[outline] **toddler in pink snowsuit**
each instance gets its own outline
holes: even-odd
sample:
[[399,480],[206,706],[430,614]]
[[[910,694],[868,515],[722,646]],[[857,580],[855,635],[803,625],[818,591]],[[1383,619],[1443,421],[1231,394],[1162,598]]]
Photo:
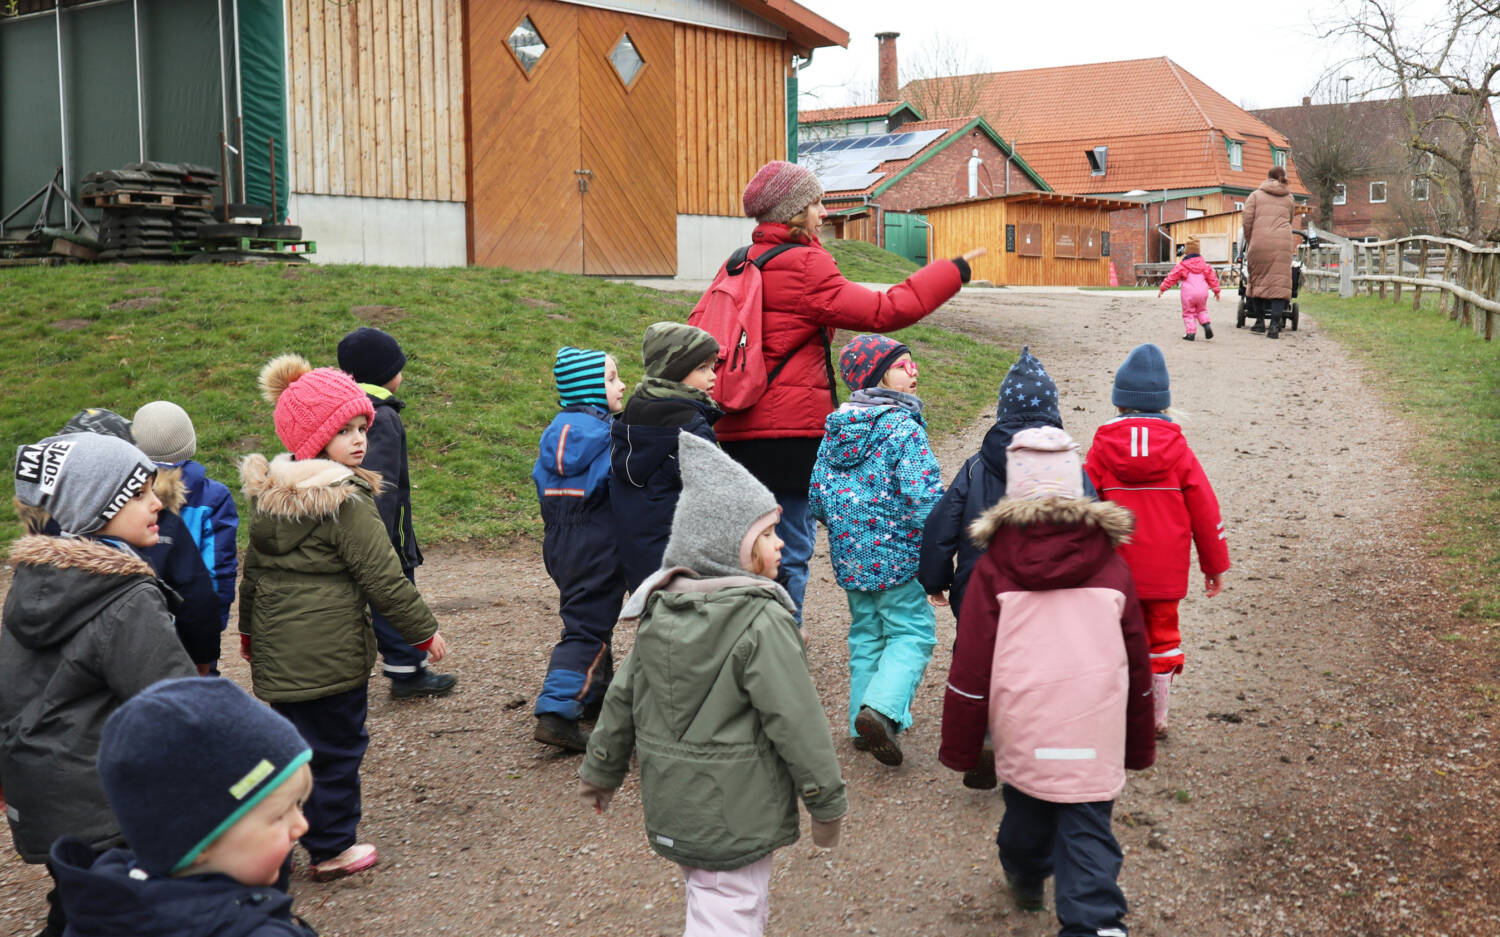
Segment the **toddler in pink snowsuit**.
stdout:
[[1211,339],[1213,334],[1206,306],[1208,294],[1211,290],[1217,302],[1220,298],[1220,284],[1212,267],[1200,255],[1200,245],[1197,239],[1191,238],[1185,242],[1183,258],[1177,263],[1163,282],[1158,293],[1158,298],[1168,289],[1181,282],[1180,295],[1185,333],[1184,340],[1194,341],[1198,323],[1203,325],[1205,340]]

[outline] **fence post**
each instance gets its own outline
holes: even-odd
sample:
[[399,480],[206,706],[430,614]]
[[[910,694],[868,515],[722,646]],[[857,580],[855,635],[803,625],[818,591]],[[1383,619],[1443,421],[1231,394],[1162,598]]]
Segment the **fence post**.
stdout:
[[1353,272],[1354,252],[1352,243],[1347,242],[1340,246],[1340,262],[1339,285],[1338,289],[1340,298],[1351,298],[1354,294]]
[[[1387,273],[1387,256],[1388,248],[1385,246],[1381,246],[1378,253],[1378,266],[1377,275],[1384,277]],[[1378,286],[1379,296],[1382,301],[1386,300],[1387,290],[1387,286],[1383,279]]]
[[[1398,241],[1394,248],[1394,272],[1397,277],[1404,276],[1405,241]],[[1398,280],[1393,286],[1393,302],[1400,303],[1403,284]]]
[[[1417,272],[1417,279],[1421,280],[1426,279],[1427,273],[1428,244],[1425,240],[1421,242],[1421,246],[1419,266]],[[1413,289],[1413,311],[1416,312],[1420,310],[1422,286],[1418,285]]]
[[[1444,288],[1441,295],[1440,304],[1440,310],[1446,313],[1450,320],[1458,319],[1458,312],[1457,305],[1452,294]],[[1441,279],[1445,283],[1452,283],[1451,277],[1454,261],[1452,244],[1444,244],[1444,260],[1443,271]]]

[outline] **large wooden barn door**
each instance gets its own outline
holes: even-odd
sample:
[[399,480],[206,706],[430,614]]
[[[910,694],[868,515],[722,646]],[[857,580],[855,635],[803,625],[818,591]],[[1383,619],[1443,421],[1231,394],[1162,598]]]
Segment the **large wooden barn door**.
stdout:
[[584,272],[605,275],[672,275],[676,269],[676,178],[675,47],[672,23],[590,8],[579,9],[582,168],[588,171],[588,190],[584,197]]
[[471,261],[478,265],[583,273],[583,206],[578,175],[580,146],[578,7],[546,0],[488,0],[468,3],[468,64],[470,107],[470,195],[469,214]]

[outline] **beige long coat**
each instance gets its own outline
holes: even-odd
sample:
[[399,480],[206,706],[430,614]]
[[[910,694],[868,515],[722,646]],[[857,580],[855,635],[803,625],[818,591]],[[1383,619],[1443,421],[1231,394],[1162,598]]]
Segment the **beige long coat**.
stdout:
[[1290,299],[1292,286],[1292,263],[1294,251],[1292,224],[1294,208],[1287,183],[1268,178],[1245,201],[1242,217],[1242,227],[1247,245],[1248,296],[1267,299]]

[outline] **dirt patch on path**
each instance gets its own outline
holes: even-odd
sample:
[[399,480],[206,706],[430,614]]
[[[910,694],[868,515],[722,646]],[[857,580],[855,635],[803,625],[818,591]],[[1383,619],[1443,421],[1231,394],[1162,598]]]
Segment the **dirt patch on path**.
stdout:
[[[1494,663],[1468,650],[1480,625],[1452,619],[1421,533],[1428,485],[1403,459],[1408,431],[1382,410],[1359,368],[1304,315],[1303,330],[1273,342],[1234,327],[1227,302],[1214,341],[1181,342],[1175,299],[1136,294],[972,291],[959,296],[936,320],[1015,349],[1028,342],[1058,382],[1066,427],[1085,444],[1108,416],[1111,375],[1132,345],[1153,340],[1165,350],[1186,432],[1221,497],[1234,564],[1221,597],[1183,602],[1188,668],[1173,694],[1172,734],[1153,769],[1133,775],[1115,810],[1133,935],[1494,935],[1500,932],[1495,745]],[[362,833],[381,847],[379,870],[328,886],[293,880],[298,909],[326,935],[678,935],[682,928],[681,875],[646,846],[634,773],[603,818],[585,810],[574,795],[577,762],[531,741],[531,704],[556,635],[555,592],[531,546],[495,553],[433,549],[418,579],[450,639],[460,690],[447,700],[394,704],[373,684]],[[904,767],[890,771],[838,742],[852,797],[843,846],[825,853],[805,841],[777,853],[771,935],[869,934],[1039,937],[1057,932],[1053,916],[1017,913],[1005,898],[992,842],[1002,807],[997,793],[967,791],[936,759],[938,722],[954,622],[940,612],[938,651],[919,693]],[[836,739],[846,736],[846,608],[822,550],[814,561],[807,615],[810,658]],[[32,933],[41,914],[44,874],[11,858],[0,861],[0,934]],[[977,447],[989,417],[938,447],[947,476]],[[226,669],[242,685],[249,677],[236,657]]]

